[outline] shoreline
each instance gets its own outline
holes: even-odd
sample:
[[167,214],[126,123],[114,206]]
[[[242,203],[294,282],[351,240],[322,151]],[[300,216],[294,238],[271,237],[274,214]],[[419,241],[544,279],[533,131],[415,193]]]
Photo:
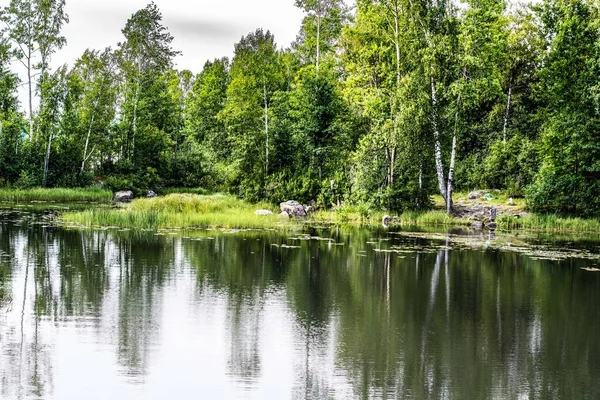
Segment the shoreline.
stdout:
[[[283,219],[277,217],[278,210],[271,204],[251,204],[229,195],[211,194],[173,193],[150,199],[140,198],[119,208],[106,206],[112,202],[112,192],[98,188],[70,189],[6,189],[0,189],[0,206],[23,208],[48,204],[52,210],[60,209],[56,222],[61,225],[76,227],[101,228],[109,227],[131,229],[204,229],[208,228],[297,230],[310,225],[381,227],[383,217],[387,212],[356,206],[345,206],[335,210],[322,210],[311,213],[307,219]],[[514,213],[498,214],[495,231],[506,233],[528,232],[537,234],[600,235],[600,220],[526,213],[523,207],[514,208]],[[435,208],[426,212],[407,211],[394,217],[389,228],[428,228],[465,229],[475,232],[489,232],[488,228],[474,229],[470,226],[478,220],[467,214],[460,217],[447,215],[444,211]],[[470,206],[481,209],[482,203],[466,205],[458,198],[457,205],[463,209]],[[87,205],[91,207],[83,210],[70,210],[68,206],[73,204]],[[254,211],[260,209],[271,210],[275,215],[255,215]]]

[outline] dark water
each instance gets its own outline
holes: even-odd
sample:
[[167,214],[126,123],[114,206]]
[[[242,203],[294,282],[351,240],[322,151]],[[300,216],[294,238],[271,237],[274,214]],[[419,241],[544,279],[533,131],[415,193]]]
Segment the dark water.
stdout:
[[[206,232],[155,235],[124,232],[66,230],[48,226],[35,214],[3,213],[0,218],[0,399],[210,399],[251,398],[261,399],[440,398],[467,399],[591,399],[600,398],[600,274],[581,270],[598,260],[570,259],[555,261],[509,251],[485,250],[489,245],[467,247],[367,230],[311,232],[325,241],[294,234],[248,232],[238,233]],[[597,244],[585,243],[587,250],[598,251]]]

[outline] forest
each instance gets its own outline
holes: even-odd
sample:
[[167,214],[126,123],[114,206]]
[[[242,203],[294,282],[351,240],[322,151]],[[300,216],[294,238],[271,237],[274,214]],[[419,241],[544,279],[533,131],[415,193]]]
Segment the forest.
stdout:
[[[232,58],[215,59],[193,71],[175,69],[174,58],[179,55],[158,6],[152,2],[123,22],[122,41],[114,48],[86,50],[73,65],[53,67],[52,56],[67,44],[61,32],[69,20],[63,0],[13,0],[1,11],[0,68],[0,187],[15,188],[52,187],[69,188],[101,185],[112,190],[157,191],[177,187],[228,193],[251,202],[278,202],[293,199],[325,209],[344,204],[361,204],[381,210],[420,210],[432,207],[431,195],[440,195],[451,213],[453,192],[484,188],[503,190],[513,197],[524,197],[532,212],[600,217],[600,6],[597,0],[543,0],[530,5],[499,0],[358,0],[352,8],[342,0],[294,0],[305,16],[294,44],[282,48],[266,26],[240,37]],[[26,99],[16,95],[20,87],[26,89]],[[18,76],[14,65],[27,72]]]

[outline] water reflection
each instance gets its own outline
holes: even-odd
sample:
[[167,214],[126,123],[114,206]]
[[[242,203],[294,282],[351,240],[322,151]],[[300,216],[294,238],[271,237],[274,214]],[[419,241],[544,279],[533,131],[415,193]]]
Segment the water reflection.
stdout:
[[599,398],[600,346],[597,340],[600,332],[600,276],[582,271],[583,261],[536,260],[516,253],[478,250],[458,250],[443,242],[432,242],[367,231],[314,231],[301,236],[254,232],[236,233],[203,232],[180,235],[122,232],[64,230],[46,226],[34,215],[4,213],[0,218],[0,397],[10,399],[146,398],[183,397],[201,393],[207,397],[306,398]]

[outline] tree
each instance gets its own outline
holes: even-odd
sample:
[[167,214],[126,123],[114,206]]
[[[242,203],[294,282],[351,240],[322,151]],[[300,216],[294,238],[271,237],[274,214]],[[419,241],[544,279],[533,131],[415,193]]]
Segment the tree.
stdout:
[[305,63],[314,63],[317,72],[319,72],[322,56],[335,52],[338,40],[341,34],[343,26],[348,17],[348,12],[343,0],[295,0],[295,5],[304,10],[307,15],[303,20],[301,30],[295,44]]
[[600,127],[600,110],[598,77],[600,73],[600,34],[598,28],[600,17],[597,3],[581,0],[574,1],[546,0],[536,10],[544,25],[542,32],[547,50],[539,73],[540,79],[539,93],[544,103],[542,133],[540,153],[542,164],[535,183],[529,192],[530,205],[535,211],[564,213],[598,217],[600,213],[600,144],[597,137]]
[[230,81],[227,91],[227,103],[220,115],[221,120],[225,123],[233,148],[233,157],[236,162],[244,196],[254,199],[258,199],[260,193],[263,192],[265,179],[269,172],[269,153],[270,149],[269,122],[269,110],[271,98],[275,92],[283,86],[283,74],[273,35],[269,31],[259,29],[244,37],[235,46],[235,55],[231,66]]
[[227,95],[227,89],[229,81],[229,61],[226,57],[206,62],[202,70],[196,77],[186,103],[186,130],[189,135],[209,149],[214,162],[226,160],[230,154],[231,149],[227,140],[227,133],[223,122],[219,120],[218,116],[225,106]]
[[93,155],[103,138],[106,138],[110,125],[114,122],[117,96],[117,84],[114,55],[108,47],[103,52],[86,50],[75,65],[73,71],[81,80],[83,84],[83,92],[78,106],[80,122],[85,136],[85,142],[81,159],[80,174],[84,173],[86,164]]
[[[36,79],[35,81],[34,70],[40,70],[40,78],[42,82],[48,68],[51,55],[66,44],[66,39],[59,35],[64,24],[68,22],[68,17],[64,11],[65,0],[11,0],[10,5],[2,12],[2,19],[8,29],[10,38],[17,47],[15,51],[16,57],[26,70],[28,91],[29,125],[29,135],[35,140],[33,103]],[[40,60],[39,64],[34,63],[39,53]]]
[[162,15],[155,3],[151,2],[145,8],[138,11],[130,17],[122,31],[126,41],[119,43],[118,55],[120,60],[120,66],[124,73],[125,79],[125,117],[131,127],[131,136],[126,139],[127,152],[125,157],[132,158],[135,154],[136,139],[138,135],[140,98],[143,94],[144,84],[151,87],[153,78],[166,72],[172,65],[173,58],[181,53],[172,49],[171,45],[173,37],[162,23]]

